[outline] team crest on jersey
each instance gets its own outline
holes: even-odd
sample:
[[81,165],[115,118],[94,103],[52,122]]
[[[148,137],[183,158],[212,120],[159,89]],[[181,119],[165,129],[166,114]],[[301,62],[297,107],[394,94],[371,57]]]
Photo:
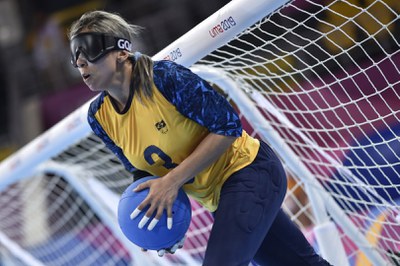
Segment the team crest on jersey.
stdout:
[[166,134],[168,131],[167,125],[166,124],[164,120],[160,120],[162,121],[157,122],[155,125],[158,131],[162,133],[162,134]]

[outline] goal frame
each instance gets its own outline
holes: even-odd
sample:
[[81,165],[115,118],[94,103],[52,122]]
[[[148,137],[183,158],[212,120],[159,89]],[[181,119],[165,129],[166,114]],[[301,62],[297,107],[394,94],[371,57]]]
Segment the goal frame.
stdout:
[[[240,110],[249,120],[258,125],[262,124],[261,131],[262,137],[275,147],[281,147],[277,152],[287,165],[298,177],[306,179],[305,185],[317,223],[315,228],[315,232],[322,255],[332,262],[341,262],[337,265],[346,265],[344,261],[346,257],[335,226],[330,220],[331,215],[335,220],[374,264],[381,265],[385,262],[378,252],[368,247],[368,243],[365,238],[351,222],[333,199],[323,190],[321,185],[314,178],[307,168],[287,146],[277,133],[273,131],[256,108],[249,103],[250,99],[223,72],[213,69],[194,66],[192,70],[207,80],[215,83],[234,99]],[[153,56],[154,60],[168,59],[190,68],[196,62],[223,45],[255,23],[277,9],[285,5],[288,0],[235,0],[232,1],[181,37]],[[90,100],[56,125],[41,135],[24,147],[9,157],[0,164],[0,192],[8,186],[30,176],[36,171],[55,171],[54,166],[50,166],[44,162],[91,134],[91,130],[86,120]],[[90,192],[83,190],[79,182],[73,185],[86,199],[91,197]],[[119,229],[114,223],[107,223],[114,231]],[[336,254],[330,254],[333,244]],[[102,211],[105,207],[99,207],[98,213]],[[245,5],[247,12],[242,12]]]

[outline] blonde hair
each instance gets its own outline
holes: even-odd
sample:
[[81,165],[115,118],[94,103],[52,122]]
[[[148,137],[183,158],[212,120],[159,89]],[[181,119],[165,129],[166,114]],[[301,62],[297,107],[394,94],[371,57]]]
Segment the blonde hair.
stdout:
[[[130,24],[123,18],[119,14],[102,11],[96,10],[98,11],[91,11],[83,14],[77,21],[73,22],[69,30],[68,35],[69,41],[74,36],[85,30],[85,31],[98,32],[124,38],[130,40],[132,44],[143,28],[136,25]],[[154,84],[153,79],[153,62],[150,56],[142,54],[139,56],[132,54],[131,59],[133,66],[132,74],[134,95],[138,97],[141,101],[143,96],[151,100],[153,93],[153,88]]]

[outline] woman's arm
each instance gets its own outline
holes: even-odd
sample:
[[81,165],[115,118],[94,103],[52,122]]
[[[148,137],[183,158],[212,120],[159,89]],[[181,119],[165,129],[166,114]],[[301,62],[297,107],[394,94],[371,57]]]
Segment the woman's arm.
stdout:
[[214,162],[230,147],[237,137],[218,135],[213,133],[209,133],[202,141],[192,153],[177,167],[170,172],[165,177],[169,179],[180,187],[193,177],[202,171]]
[[156,212],[156,216],[150,223],[147,230],[152,230],[162,215],[165,208],[167,210],[168,222],[168,227],[172,228],[172,207],[178,193],[179,188],[189,180],[195,176],[218,159],[232,144],[235,141],[236,137],[226,136],[209,133],[189,156],[170,172],[161,178],[150,180],[139,185],[135,190],[139,191],[149,187],[149,191],[148,195],[131,215],[131,219],[135,218],[140,211],[149,205],[150,206],[145,215],[139,224],[140,228],[144,227],[154,212]]

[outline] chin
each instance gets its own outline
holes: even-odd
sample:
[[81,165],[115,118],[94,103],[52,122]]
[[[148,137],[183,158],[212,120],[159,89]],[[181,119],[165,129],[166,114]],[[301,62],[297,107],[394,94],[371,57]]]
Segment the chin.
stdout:
[[97,86],[93,86],[93,84],[87,84],[86,82],[87,87],[92,91],[95,92],[99,92],[103,90],[101,88],[100,90]]

